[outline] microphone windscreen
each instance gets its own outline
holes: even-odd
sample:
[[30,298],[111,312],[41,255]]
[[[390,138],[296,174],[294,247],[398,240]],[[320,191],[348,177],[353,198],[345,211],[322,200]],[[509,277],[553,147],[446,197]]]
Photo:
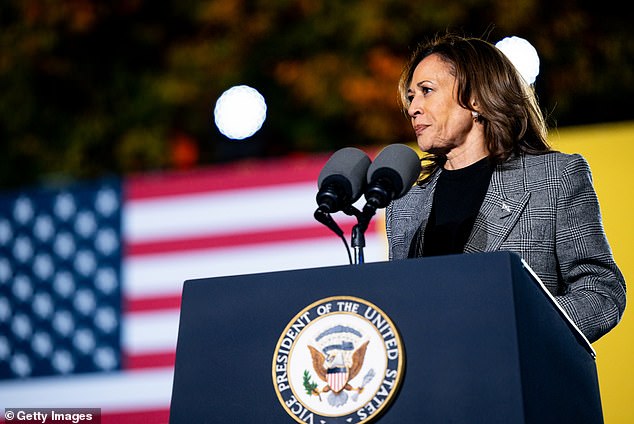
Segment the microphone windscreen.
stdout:
[[367,180],[368,184],[372,184],[380,178],[385,178],[391,181],[395,190],[394,199],[404,196],[410,189],[419,176],[421,171],[421,163],[418,154],[411,148],[403,144],[391,144],[384,148],[377,156],[367,170]]
[[358,148],[351,147],[347,147],[337,151],[331,156],[322,169],[318,179],[318,186],[321,191],[323,185],[334,181],[341,184],[346,187],[346,191],[350,191],[348,194],[354,203],[363,193],[367,171],[371,161],[367,154]]

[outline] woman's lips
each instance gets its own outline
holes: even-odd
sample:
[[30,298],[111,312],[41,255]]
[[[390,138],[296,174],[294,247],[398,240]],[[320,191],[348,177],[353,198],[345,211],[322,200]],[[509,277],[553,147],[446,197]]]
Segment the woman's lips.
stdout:
[[414,126],[414,129],[417,136],[421,135],[426,128],[428,127],[428,125],[418,124]]

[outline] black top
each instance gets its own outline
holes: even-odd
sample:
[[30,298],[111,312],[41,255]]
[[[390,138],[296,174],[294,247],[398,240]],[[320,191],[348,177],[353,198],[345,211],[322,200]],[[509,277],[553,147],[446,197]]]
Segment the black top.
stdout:
[[463,253],[467,241],[471,233],[474,223],[487,191],[494,167],[487,157],[467,167],[455,170],[442,170],[436,185],[431,213],[424,234],[424,243],[421,243],[420,228],[415,236],[410,247],[410,257],[443,255]]

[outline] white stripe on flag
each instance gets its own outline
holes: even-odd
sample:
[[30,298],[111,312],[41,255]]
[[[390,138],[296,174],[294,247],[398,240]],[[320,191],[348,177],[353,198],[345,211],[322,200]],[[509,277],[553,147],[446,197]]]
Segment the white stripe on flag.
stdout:
[[312,214],[316,208],[315,198],[316,190],[315,182],[272,186],[263,188],[234,190],[163,197],[156,199],[133,199],[126,204],[123,216],[123,229],[126,240],[132,243],[173,238],[185,238],[192,236],[233,233],[241,234],[256,230],[266,230],[311,224],[315,222]]
[[173,369],[168,369],[134,371],[66,376],[58,377],[45,377],[26,380],[5,381],[0,386],[1,407],[8,408],[16,407],[25,408],[51,407],[60,408],[82,408],[86,407],[100,408],[104,410],[121,411],[132,409],[166,408],[170,404],[173,379]]
[[121,342],[123,351],[131,355],[151,353],[172,353],[175,351],[177,342],[179,318],[179,310],[159,312],[139,312],[126,314],[123,319],[122,332],[122,338]]

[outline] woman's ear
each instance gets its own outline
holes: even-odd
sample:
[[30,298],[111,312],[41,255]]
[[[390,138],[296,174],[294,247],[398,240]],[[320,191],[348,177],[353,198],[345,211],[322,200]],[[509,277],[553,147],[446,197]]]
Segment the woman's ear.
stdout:
[[479,112],[479,110],[478,105],[475,99],[472,99],[470,103],[470,104],[472,111],[472,116],[475,122],[480,122],[481,120],[481,115]]

